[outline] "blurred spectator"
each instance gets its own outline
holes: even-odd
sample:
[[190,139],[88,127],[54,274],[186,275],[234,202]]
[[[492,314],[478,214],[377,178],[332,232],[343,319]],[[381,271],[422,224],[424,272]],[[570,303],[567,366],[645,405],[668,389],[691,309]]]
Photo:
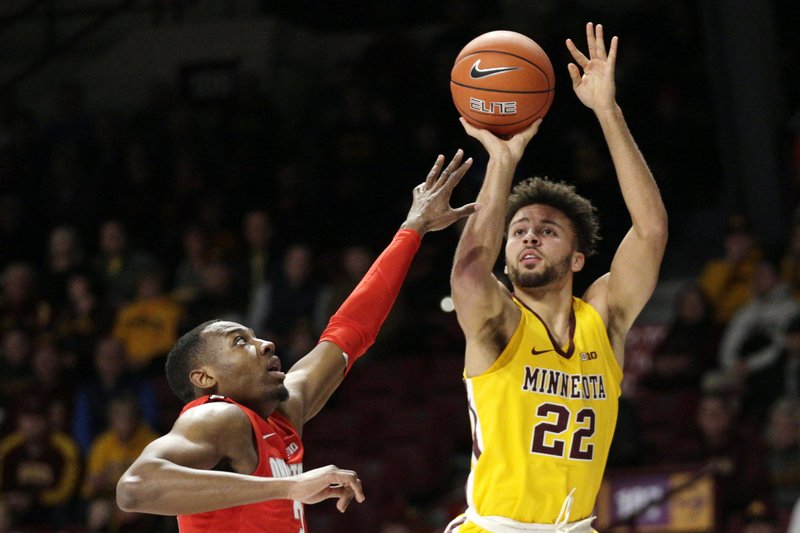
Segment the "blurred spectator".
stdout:
[[187,331],[198,324],[208,320],[216,318],[238,322],[243,322],[244,316],[241,310],[241,297],[235,293],[232,278],[231,267],[224,261],[218,259],[207,262],[202,271],[202,289],[198,297],[187,306],[187,312],[181,329]]
[[173,293],[174,298],[179,302],[185,305],[197,298],[202,289],[203,271],[208,261],[208,240],[204,231],[199,226],[189,226],[184,231],[182,237],[183,254],[175,270]]
[[124,344],[127,356],[132,370],[149,374],[163,374],[163,365],[167,353],[178,338],[179,326],[182,320],[184,311],[183,307],[165,294],[163,275],[160,270],[151,270],[142,274],[138,280],[135,300],[121,307],[116,316],[112,334]]
[[42,285],[47,300],[54,308],[56,314],[66,302],[68,281],[71,277],[84,269],[84,254],[78,233],[73,227],[64,225],[55,227],[51,232],[49,237],[47,253],[44,263],[46,265]]
[[83,498],[88,501],[87,518],[87,525],[90,532],[101,531],[120,531],[136,523],[140,525],[148,520],[147,515],[123,512],[118,509],[115,501],[116,485],[123,472],[129,467],[147,445],[159,436],[140,419],[136,399],[128,394],[114,397],[108,406],[108,429],[94,440],[87,458],[87,466],[82,492]]
[[778,366],[777,375],[782,380],[784,385],[781,389],[783,393],[796,399],[800,399],[800,315],[795,315],[787,324],[784,341],[784,348],[781,360],[783,364]]
[[303,356],[311,351],[318,342],[319,333],[313,330],[310,320],[306,319],[298,319],[284,337],[284,344],[277,346],[276,350],[280,355],[282,366],[288,369]]
[[[0,406],[8,406],[12,398],[17,398],[33,379],[33,373],[30,360],[32,344],[29,334],[21,329],[13,329],[2,334],[2,346],[0,346],[0,401]],[[0,422],[0,428],[4,425]]]
[[299,320],[310,318],[314,332],[320,333],[326,324],[329,317],[322,315],[324,311],[320,306],[323,287],[313,269],[313,257],[311,248],[304,244],[294,244],[287,249],[282,260],[282,268],[271,285],[269,311],[266,317],[266,327],[281,340],[289,333]]
[[72,434],[83,451],[88,451],[92,441],[106,426],[106,409],[113,398],[124,395],[131,395],[136,398],[140,413],[151,427],[158,428],[159,415],[154,388],[150,382],[132,376],[128,370],[123,344],[112,337],[106,337],[98,341],[94,356],[94,372],[77,388],[72,424]]
[[272,247],[273,231],[271,220],[267,212],[260,210],[247,212],[242,223],[242,228],[246,249],[244,257],[236,265],[236,277],[239,288],[246,297],[246,301],[242,302],[247,312],[248,323],[256,325],[264,323],[265,318],[270,312],[269,305],[270,284],[275,269],[274,265],[275,259]]
[[739,512],[743,511],[749,502],[768,495],[768,481],[764,459],[764,450],[758,439],[740,428],[737,422],[738,410],[734,399],[724,395],[714,394],[704,394],[699,403],[696,415],[697,428],[682,439],[676,439],[674,454],[670,459],[675,462],[698,463],[711,468],[716,480],[718,498],[723,524]]
[[70,423],[74,398],[74,385],[68,378],[69,374],[64,370],[64,359],[53,342],[45,338],[41,338],[36,341],[31,359],[33,374],[33,378],[27,388],[22,394],[22,397],[40,397],[44,403],[49,425],[54,430],[66,433],[70,431]]
[[91,367],[91,360],[95,342],[102,335],[109,331],[115,315],[105,307],[98,297],[89,277],[85,274],[75,274],[67,280],[67,300],[66,304],[54,320],[53,333],[57,344],[67,357],[76,360],[76,369],[85,369]]
[[51,323],[51,307],[47,302],[41,299],[37,293],[37,284],[34,270],[31,265],[24,263],[11,263],[4,270],[2,274],[2,292],[0,296],[0,332],[15,328],[21,328],[33,334],[42,331]]
[[766,413],[768,407],[783,396],[800,399],[800,313],[791,318],[785,328],[784,332],[778,334],[764,350],[771,352],[770,358],[775,360],[764,368],[750,374],[746,385],[745,398],[759,408],[753,417],[756,421],[760,420],[759,414]]
[[753,296],[747,304],[738,310],[724,330],[719,349],[719,366],[747,384],[746,410],[753,410],[756,417],[763,412],[769,403],[775,384],[765,383],[752,374],[762,371],[775,363],[780,355],[784,339],[785,328],[794,315],[800,312],[800,303],[791,296],[788,286],[780,281],[777,266],[768,259],[760,259],[754,272]]
[[48,420],[45,405],[36,397],[23,398],[17,412],[17,430],[0,440],[0,494],[11,510],[13,524],[17,526],[36,525],[46,525],[62,527],[71,520],[73,512],[72,506],[81,468],[79,451],[73,440],[67,435],[51,427]]
[[748,505],[742,516],[742,524],[741,533],[777,533],[781,530],[778,518],[775,512],[767,502],[760,500],[756,500]]
[[766,456],[766,461],[770,478],[772,502],[780,508],[789,512],[796,501],[800,500],[800,402],[795,398],[781,398],[772,405],[765,430]]
[[691,284],[681,289],[674,303],[673,316],[663,341],[654,350],[652,371],[642,381],[643,385],[654,390],[666,391],[685,390],[699,391],[700,379],[703,373],[716,365],[717,347],[719,335],[713,322],[713,311],[704,294],[697,285]]
[[143,251],[130,249],[127,239],[126,231],[120,222],[113,220],[108,220],[101,225],[99,236],[99,252],[92,260],[92,272],[100,284],[104,301],[113,308],[118,308],[132,299],[135,293],[137,281],[141,275],[152,267],[154,262],[151,256]]
[[788,284],[794,298],[800,300],[800,220],[796,220],[792,225],[788,244],[780,261],[781,277],[784,282]]
[[740,215],[733,215],[728,219],[723,243],[725,256],[707,261],[699,278],[699,283],[714,308],[715,321],[719,324],[726,324],[736,311],[748,301],[752,294],[753,275],[758,261],[761,256],[761,251],[756,245],[755,239],[747,219]]

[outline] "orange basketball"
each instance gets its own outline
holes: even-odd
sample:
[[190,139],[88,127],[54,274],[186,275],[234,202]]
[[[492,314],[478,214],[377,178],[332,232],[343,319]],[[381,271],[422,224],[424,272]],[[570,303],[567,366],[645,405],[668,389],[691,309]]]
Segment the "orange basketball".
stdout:
[[482,34],[467,44],[458,55],[452,70],[450,86],[453,100],[458,111],[466,120],[476,127],[486,129],[498,135],[512,135],[522,130],[547,113],[553,101],[555,79],[552,65],[546,53],[535,41],[519,33],[500,30]]

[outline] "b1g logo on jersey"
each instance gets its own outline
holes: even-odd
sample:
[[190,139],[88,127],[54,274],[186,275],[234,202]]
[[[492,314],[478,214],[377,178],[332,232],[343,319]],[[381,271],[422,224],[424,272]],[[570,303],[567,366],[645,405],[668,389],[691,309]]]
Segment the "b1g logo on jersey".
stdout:
[[584,361],[592,360],[597,359],[597,352],[593,351],[589,352],[581,352],[580,355],[581,360]]

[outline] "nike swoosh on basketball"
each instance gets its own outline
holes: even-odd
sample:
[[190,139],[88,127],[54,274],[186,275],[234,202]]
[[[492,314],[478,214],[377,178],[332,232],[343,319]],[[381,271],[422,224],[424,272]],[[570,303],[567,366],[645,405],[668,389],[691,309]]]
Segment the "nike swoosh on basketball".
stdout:
[[479,66],[481,61],[479,58],[473,65],[470,71],[470,78],[477,79],[495,75],[510,71],[519,70],[521,67],[497,67],[481,69]]
[[537,351],[534,346],[531,351],[532,355],[539,355],[545,353],[554,351],[553,349],[549,349]]

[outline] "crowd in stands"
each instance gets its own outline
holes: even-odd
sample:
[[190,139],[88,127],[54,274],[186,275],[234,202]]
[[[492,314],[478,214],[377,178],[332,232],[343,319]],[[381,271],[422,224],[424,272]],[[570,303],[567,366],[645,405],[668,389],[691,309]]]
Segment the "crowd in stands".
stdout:
[[[179,335],[208,318],[239,320],[275,343],[285,369],[314,346],[322,328],[402,221],[415,184],[422,180],[436,155],[464,147],[477,161],[454,203],[474,198],[485,162],[460,129],[448,95],[447,72],[461,45],[488,28],[452,15],[451,23],[425,49],[401,34],[379,35],[358,60],[338,66],[335,76],[315,80],[314,93],[297,117],[274,111],[257,75],[243,71],[230,98],[217,102],[193,102],[168,83],[154,85],[148,104],[123,111],[87,109],[80,84],[65,83],[57,92],[59,115],[45,118],[7,98],[0,107],[0,531],[172,532],[175,519],[122,513],[113,502],[116,480],[148,442],[169,429],[181,407],[162,375],[166,353]],[[695,247],[682,221],[708,202],[720,173],[713,151],[702,145],[715,135],[701,65],[697,21],[680,2],[610,16],[609,25],[639,18],[626,28],[619,61],[620,99],[662,189],[675,230],[665,264],[666,275],[683,280],[670,317],[633,392],[624,396],[609,469],[684,464],[706,469],[719,480],[720,531],[780,531],[800,496],[800,217],[786,231],[792,236],[781,250],[763,249],[746,216],[732,214],[716,246],[695,254],[691,264],[670,263],[669,251]],[[358,470],[369,499],[341,514],[325,503],[306,508],[311,531],[405,533],[438,531],[461,509],[470,451],[470,434],[462,381],[463,340],[454,316],[441,310],[458,228],[426,238],[395,307],[373,348],[306,431],[306,469],[330,463]],[[521,169],[568,180],[599,206],[605,233],[600,256],[581,278],[584,284],[604,270],[628,223],[615,214],[624,210],[596,125],[570,94],[564,70],[555,104]],[[563,37],[586,21],[553,6],[537,14],[551,22],[536,38],[547,50],[562,50]],[[795,195],[800,185],[800,157],[787,158],[787,191]],[[651,41],[647,20],[663,20],[663,40]],[[787,142],[800,155],[800,133]]]

